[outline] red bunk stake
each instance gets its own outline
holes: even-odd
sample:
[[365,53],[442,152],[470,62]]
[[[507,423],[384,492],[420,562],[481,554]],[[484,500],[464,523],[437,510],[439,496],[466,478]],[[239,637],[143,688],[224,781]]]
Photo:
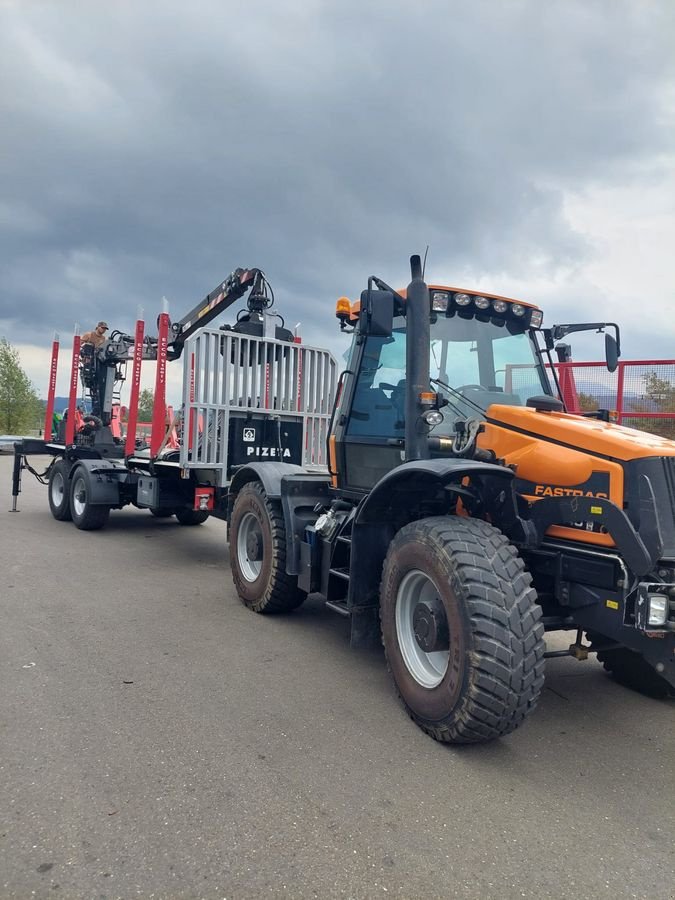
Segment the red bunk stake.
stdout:
[[52,441],[52,421],[53,417],[57,374],[59,350],[59,336],[56,332],[53,339],[47,403],[45,414],[44,437],[45,441]]
[[125,446],[125,455],[128,456],[134,453],[138,416],[138,407],[140,392],[141,371],[143,350],[144,330],[143,310],[139,309],[136,325],[130,398],[128,411],[127,432]]
[[76,405],[78,386],[79,363],[81,339],[79,333],[79,326],[76,323],[73,340],[73,346],[70,379],[69,402],[66,426],[65,441],[66,445],[70,445],[74,444],[75,434]]
[[581,412],[577,390],[574,375],[574,363],[570,362],[558,363],[558,376],[562,398],[568,413],[578,414]]
[[169,317],[165,301],[165,310],[159,315],[158,327],[157,362],[152,424],[151,443],[151,457],[154,458],[158,452],[163,440],[166,427],[166,373],[167,351],[169,324]]

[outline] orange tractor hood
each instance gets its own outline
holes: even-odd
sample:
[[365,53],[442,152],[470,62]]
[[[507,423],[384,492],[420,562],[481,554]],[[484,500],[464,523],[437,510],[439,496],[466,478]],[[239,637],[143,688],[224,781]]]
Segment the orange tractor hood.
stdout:
[[560,412],[541,412],[532,408],[493,404],[487,411],[487,421],[533,437],[540,437],[577,450],[622,461],[657,456],[675,456],[675,442],[665,438],[615,424]]

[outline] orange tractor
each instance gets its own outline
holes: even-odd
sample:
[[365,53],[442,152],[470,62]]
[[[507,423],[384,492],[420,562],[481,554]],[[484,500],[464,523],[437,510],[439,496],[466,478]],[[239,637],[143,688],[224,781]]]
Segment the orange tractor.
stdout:
[[261,614],[294,609],[311,593],[320,594],[331,609],[350,617],[353,645],[381,638],[396,688],[411,717],[434,738],[448,742],[485,741],[513,731],[534,708],[544,683],[545,631],[576,630],[569,653],[583,660],[593,651],[619,681],[657,696],[672,693],[675,676],[675,443],[611,423],[606,410],[582,416],[567,414],[559,394],[552,355],[557,341],[572,332],[591,329],[605,333],[607,367],[615,369],[620,351],[618,327],[612,323],[542,327],[542,312],[536,306],[498,296],[424,284],[419,257],[412,257],[412,283],[400,293],[373,275],[359,302],[338,301],[337,318],[354,336],[327,437],[328,473],[280,463],[251,462],[235,471],[229,488],[230,553],[235,586],[244,604]]

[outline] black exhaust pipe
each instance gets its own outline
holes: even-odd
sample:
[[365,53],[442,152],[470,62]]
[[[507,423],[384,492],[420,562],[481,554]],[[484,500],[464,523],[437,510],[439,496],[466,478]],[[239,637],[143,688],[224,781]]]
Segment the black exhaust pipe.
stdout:
[[420,394],[430,391],[430,301],[428,288],[423,279],[421,259],[419,255],[413,255],[410,260],[411,270],[411,281],[407,289],[406,313],[407,323],[405,423],[405,461],[430,458],[427,434],[428,430],[421,417],[425,410],[420,401]]

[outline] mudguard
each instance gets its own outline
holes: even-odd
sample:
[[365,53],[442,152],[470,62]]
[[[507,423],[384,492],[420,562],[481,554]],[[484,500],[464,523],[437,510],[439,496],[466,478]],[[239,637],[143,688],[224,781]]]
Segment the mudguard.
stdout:
[[356,514],[353,530],[348,604],[351,609],[375,606],[378,602],[379,585],[384,558],[395,531],[394,521],[400,520],[400,512],[427,495],[431,500],[439,489],[460,482],[467,476],[480,476],[484,483],[492,481],[505,487],[512,485],[514,474],[512,470],[503,466],[467,459],[430,459],[404,463],[387,473],[374,487],[361,503]]
[[491,479],[495,478],[506,481],[511,481],[515,475],[512,470],[504,466],[467,459],[431,459],[403,463],[383,476],[361,503],[357,512],[355,525],[363,525],[389,518],[390,511],[411,497],[423,495],[438,485],[445,486],[452,482],[459,482],[466,476],[483,476]]
[[251,481],[259,481],[262,485],[269,498],[279,499],[281,495],[281,481],[284,476],[289,475],[302,474],[304,471],[301,466],[295,464],[269,461],[271,462],[253,462],[237,469],[229,485],[228,522],[231,514],[233,502],[237,494],[244,484]]
[[296,575],[300,574],[300,544],[303,538],[306,525],[315,518],[313,510],[317,503],[321,502],[325,504],[329,501],[329,474],[309,473],[300,466],[294,464],[277,462],[255,462],[238,469],[231,482],[228,497],[228,511],[227,520],[229,524],[236,495],[245,484],[252,481],[260,481],[269,499],[280,500],[284,518],[286,537],[286,570],[288,574]]
[[120,505],[120,480],[126,480],[127,471],[123,463],[113,460],[91,459],[81,459],[70,469],[69,477],[71,481],[77,468],[82,468],[88,472],[90,481],[90,502],[94,505],[104,505],[115,506]]

